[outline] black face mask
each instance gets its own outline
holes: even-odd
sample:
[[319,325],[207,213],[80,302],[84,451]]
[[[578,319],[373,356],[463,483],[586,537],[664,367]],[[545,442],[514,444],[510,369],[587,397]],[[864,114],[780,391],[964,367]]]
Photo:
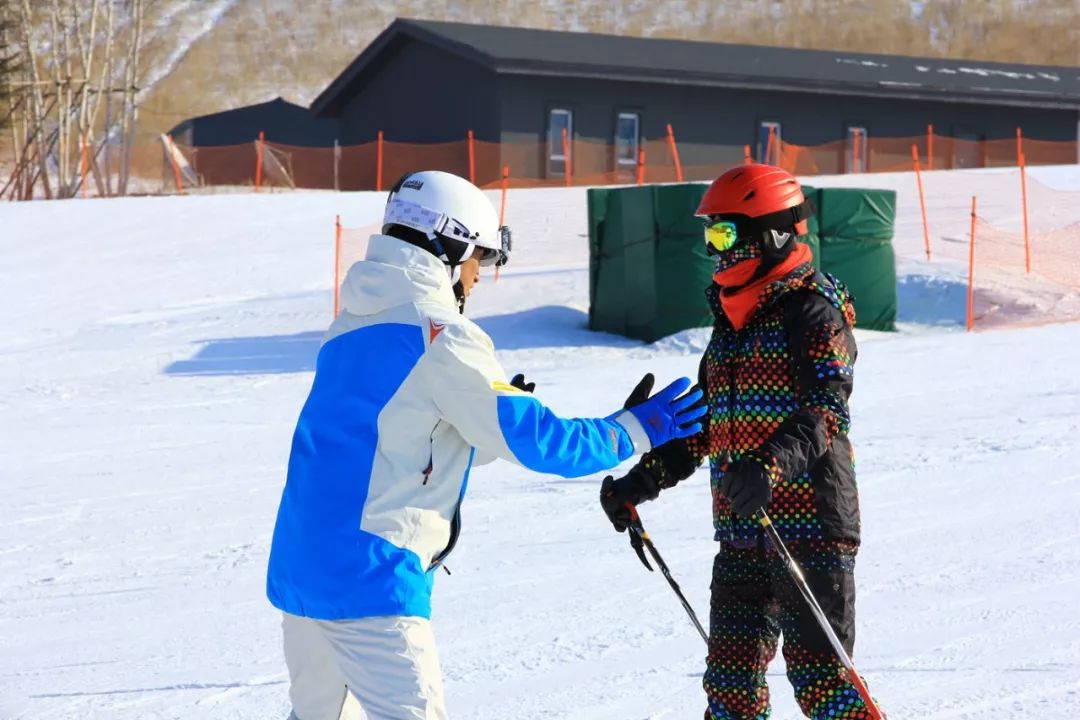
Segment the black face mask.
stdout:
[[715,272],[722,272],[729,269],[739,263],[748,260],[760,258],[762,254],[760,246],[758,242],[747,239],[740,239],[734,246],[723,252],[715,253],[716,261]]
[[787,234],[767,232],[759,239],[742,241],[727,251],[718,254],[715,272],[721,272],[745,260],[755,259],[759,260],[757,268],[749,280],[742,286],[734,288],[725,288],[723,292],[734,292],[766,275],[775,267],[785,260],[796,247],[796,235],[793,227]]

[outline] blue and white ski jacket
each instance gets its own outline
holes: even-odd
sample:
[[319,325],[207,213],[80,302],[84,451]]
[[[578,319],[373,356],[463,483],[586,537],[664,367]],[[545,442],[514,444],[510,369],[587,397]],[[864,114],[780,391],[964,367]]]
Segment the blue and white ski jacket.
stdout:
[[433,573],[449,549],[471,466],[481,457],[506,459],[536,471],[572,477],[608,470],[650,444],[643,428],[629,412],[607,419],[561,419],[532,396],[508,385],[489,336],[458,312],[449,277],[442,262],[425,251],[388,236],[372,236],[366,259],[350,267],[342,291],[342,312],[332,324],[318,354],[313,385],[297,423],[270,553],[266,593],[274,606],[291,614],[328,620],[395,615],[429,617]]

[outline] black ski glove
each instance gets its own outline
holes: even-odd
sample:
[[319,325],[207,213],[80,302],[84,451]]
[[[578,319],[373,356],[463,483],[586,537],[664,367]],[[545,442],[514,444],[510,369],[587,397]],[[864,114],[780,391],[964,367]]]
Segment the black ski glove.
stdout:
[[639,466],[635,466],[623,477],[616,480],[610,475],[604,478],[600,491],[600,502],[608,518],[617,532],[624,532],[632,520],[628,503],[635,506],[645,501],[655,499],[659,494],[659,486],[650,473]]
[[771,500],[772,479],[768,470],[763,462],[752,456],[746,456],[728,466],[723,475],[720,487],[721,491],[729,500],[734,511],[743,518],[751,518]]
[[647,401],[652,393],[655,379],[652,373],[646,373],[629,395],[624,403],[624,409],[628,410]]
[[533,393],[536,385],[535,382],[531,382],[527,383],[523,374],[517,373],[510,381],[510,385],[524,392]]

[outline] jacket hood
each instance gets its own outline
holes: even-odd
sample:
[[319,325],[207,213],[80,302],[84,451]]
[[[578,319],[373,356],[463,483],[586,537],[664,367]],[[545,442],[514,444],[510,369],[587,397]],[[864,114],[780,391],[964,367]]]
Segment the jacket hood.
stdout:
[[365,259],[349,267],[341,292],[341,308],[354,315],[372,315],[396,306],[427,300],[456,308],[456,303],[446,266],[436,257],[418,247],[389,236],[376,234],[370,238]]

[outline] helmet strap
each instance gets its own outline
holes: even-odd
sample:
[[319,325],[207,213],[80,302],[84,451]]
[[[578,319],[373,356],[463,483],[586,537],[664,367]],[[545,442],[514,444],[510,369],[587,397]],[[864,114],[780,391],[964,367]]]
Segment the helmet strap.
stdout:
[[453,281],[453,290],[458,309],[460,314],[464,314],[464,310],[466,298],[465,299],[463,284],[458,280]]

